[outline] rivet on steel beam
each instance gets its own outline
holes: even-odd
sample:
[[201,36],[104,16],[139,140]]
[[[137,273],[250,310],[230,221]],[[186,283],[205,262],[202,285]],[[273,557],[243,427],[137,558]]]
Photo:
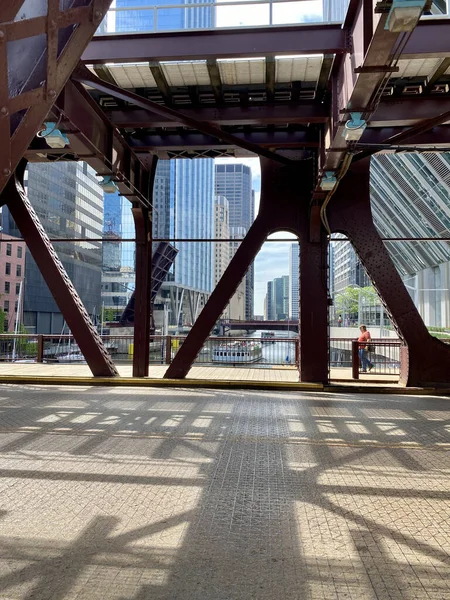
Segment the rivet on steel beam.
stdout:
[[4,31],[1,31],[0,29],[0,41],[3,41],[4,37],[5,39],[5,35]]
[[8,115],[8,108],[6,107],[1,107],[0,109],[0,113],[3,117],[4,116]]
[[48,96],[52,97],[56,96],[56,91],[52,89],[51,89],[49,90],[48,91]]
[[5,168],[2,170],[2,174],[5,176],[9,176],[11,174],[11,170],[7,168]]
[[98,10],[97,9],[94,13],[94,18],[97,20],[102,18],[102,12]]

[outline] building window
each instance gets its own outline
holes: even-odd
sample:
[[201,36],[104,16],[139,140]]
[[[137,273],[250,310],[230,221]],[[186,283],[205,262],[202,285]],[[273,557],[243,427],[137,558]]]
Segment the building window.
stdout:
[[20,284],[16,284],[15,292],[17,296],[18,295],[20,294]]
[[21,275],[21,269],[22,269],[21,265],[17,265],[16,268],[16,276],[20,277]]
[[9,302],[10,301],[6,300],[4,302],[4,312],[9,312]]
[[4,292],[9,294],[10,292],[10,282],[6,281],[5,282],[5,288]]
[[17,314],[18,310],[18,300],[16,300],[15,303],[15,311]]
[[10,275],[11,273],[11,263],[9,263],[7,262],[5,266],[5,273],[6,275]]
[[12,254],[12,244],[8,243],[6,245],[6,254],[7,256],[11,256]]
[[22,258],[23,248],[20,246],[18,246],[17,249],[17,258]]

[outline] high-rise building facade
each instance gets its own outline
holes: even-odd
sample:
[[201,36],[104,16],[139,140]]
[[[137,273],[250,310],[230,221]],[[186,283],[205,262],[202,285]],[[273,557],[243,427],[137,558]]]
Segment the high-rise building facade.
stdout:
[[289,276],[285,275],[268,282],[267,283],[267,292],[265,300],[265,307],[266,311],[265,318],[268,320],[286,320],[289,316],[289,290],[290,292]]
[[297,319],[299,318],[299,257],[300,247],[298,243],[291,243],[289,250],[289,314],[290,318]]
[[[227,163],[225,164],[216,164],[215,169],[215,190],[217,195],[221,195],[226,197],[229,203],[230,227],[234,228],[239,227],[244,228],[246,233],[249,229],[255,218],[254,207],[254,194],[252,188],[252,175],[250,167],[239,163]],[[252,263],[245,278],[246,292],[246,319],[252,319],[254,311],[254,267]]]
[[[226,240],[230,238],[229,215],[228,200],[223,196],[216,196],[215,201],[214,236],[215,239],[222,239]],[[216,286],[221,277],[228,265],[230,260],[230,250],[228,242],[214,242],[213,282],[214,287]]]
[[[85,163],[79,162],[59,162],[49,163],[29,164],[25,179],[25,183],[29,198],[43,226],[50,238],[101,238],[103,231],[103,193],[97,181],[94,170]],[[99,315],[101,308],[101,290],[102,252],[101,243],[84,241],[80,242],[55,243],[54,247],[82,301],[91,316]],[[36,264],[27,250],[25,273],[23,313],[23,322],[27,330],[32,333],[61,333],[63,326],[63,318]],[[6,234],[22,237],[8,210],[3,207],[3,229]]]
[[[184,238],[212,238],[214,215],[214,164],[212,159],[199,159],[191,161],[185,159],[159,160],[154,183],[153,202],[154,209],[153,220],[153,235],[154,239]],[[208,6],[198,7],[203,1],[195,1],[195,7],[187,8],[193,2],[189,0],[178,3],[177,7],[171,8],[172,3],[165,0],[155,0],[152,5],[160,8],[153,10],[141,9],[144,4],[139,0],[116,0],[116,9],[132,9],[112,11],[107,15],[106,26],[108,31],[129,32],[184,29],[210,27],[214,22],[214,8],[208,1]],[[212,245],[207,242],[181,242],[174,244],[179,251],[169,278],[173,285],[209,292],[212,287],[213,278],[212,267]],[[104,295],[113,293],[105,289],[115,284],[125,292],[120,299],[123,303],[134,288],[135,253],[134,244],[122,243],[120,276],[115,283],[108,274],[108,280],[104,285]],[[123,238],[134,238],[134,225],[130,203],[122,198],[121,209],[121,230]]]

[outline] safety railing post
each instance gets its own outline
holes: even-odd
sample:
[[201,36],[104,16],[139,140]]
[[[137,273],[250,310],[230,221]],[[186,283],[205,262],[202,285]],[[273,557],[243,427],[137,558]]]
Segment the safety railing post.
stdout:
[[359,379],[359,346],[358,341],[352,340],[352,378],[355,379]]
[[171,362],[171,336],[166,336],[165,341],[166,339],[165,346],[165,364],[170,364]]
[[38,335],[37,346],[37,360],[38,364],[43,362],[44,354],[44,336],[41,334]]

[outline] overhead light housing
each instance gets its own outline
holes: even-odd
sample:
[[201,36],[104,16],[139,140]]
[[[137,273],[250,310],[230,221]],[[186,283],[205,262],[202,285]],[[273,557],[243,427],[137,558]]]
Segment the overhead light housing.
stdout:
[[393,0],[388,16],[385,27],[387,29],[392,33],[409,32],[413,30],[417,24],[420,17],[425,6],[426,0]]
[[326,191],[330,191],[333,190],[337,183],[337,180],[335,176],[333,171],[326,171],[324,176],[322,178],[320,186],[322,190]]
[[103,176],[103,180],[99,182],[99,184],[103,189],[104,192],[109,193],[116,193],[118,190],[117,186],[113,180],[112,181],[112,176]]
[[346,122],[344,130],[343,135],[346,141],[359,141],[367,125],[365,120],[361,118],[362,113],[358,112],[351,113],[351,119]]
[[57,128],[57,123],[51,122],[44,122],[45,129],[37,134],[39,137],[44,138],[49,147],[54,149],[59,148],[63,148],[69,145],[69,141],[68,137]]

